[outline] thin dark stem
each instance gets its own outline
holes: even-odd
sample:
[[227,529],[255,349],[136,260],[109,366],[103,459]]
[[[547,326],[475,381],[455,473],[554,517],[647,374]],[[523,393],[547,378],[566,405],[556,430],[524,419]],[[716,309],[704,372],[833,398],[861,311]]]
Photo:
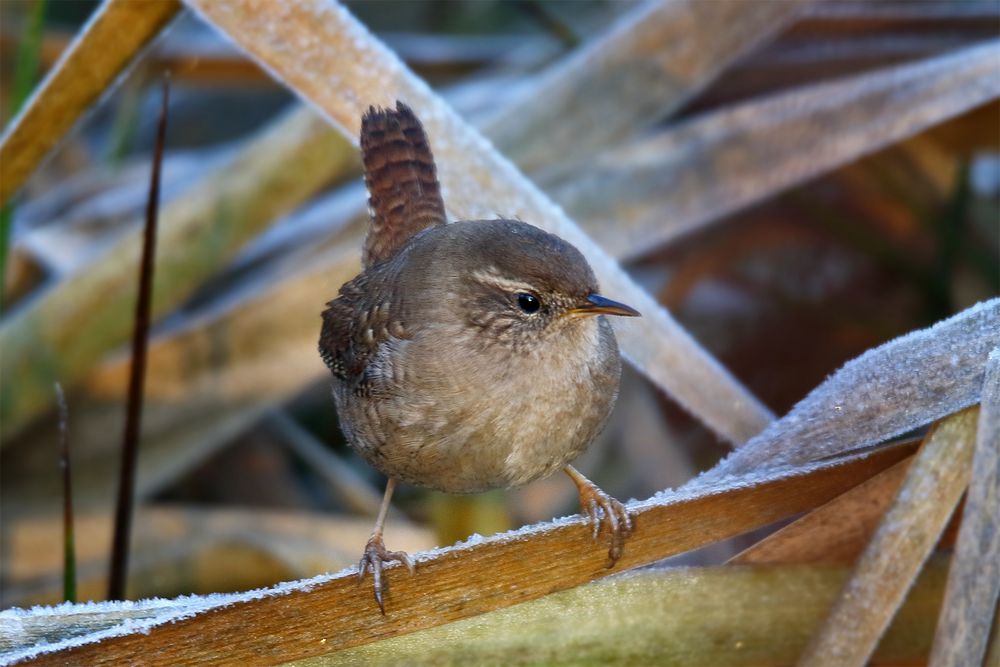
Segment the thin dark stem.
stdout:
[[154,152],[150,187],[147,207],[132,347],[132,358],[116,510],[109,580],[108,598],[114,600],[124,599],[128,565],[128,556],[133,512],[136,463],[141,420],[146,362],[156,234],[160,192],[160,175],[166,131],[169,94],[169,79],[163,78],[162,99]]
[[54,386],[57,398],[59,420],[60,464],[63,480],[63,513],[64,555],[63,582],[64,600],[70,602],[76,602],[76,568],[72,489],[72,476],[69,447],[68,424],[68,408],[64,392],[60,384],[56,382]]

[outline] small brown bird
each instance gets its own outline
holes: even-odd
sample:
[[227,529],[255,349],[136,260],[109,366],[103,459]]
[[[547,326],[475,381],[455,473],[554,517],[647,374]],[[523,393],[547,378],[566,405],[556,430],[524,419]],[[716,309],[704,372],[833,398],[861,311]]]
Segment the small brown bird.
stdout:
[[520,486],[563,468],[579,489],[581,507],[591,518],[595,540],[604,524],[610,533],[609,568],[620,556],[632,522],[625,508],[568,464],[587,448],[604,426],[618,394],[621,360],[612,328],[602,315],[637,316],[636,310],[599,295],[595,276],[582,254],[570,244],[527,223],[511,220],[447,222],[433,157],[420,121],[406,105],[398,102],[395,110],[370,108],[362,119],[361,144],[373,223],[364,244],[362,273],[344,285],[324,313],[319,349],[334,378],[333,393],[346,440],[370,464],[389,478],[380,511],[360,564],[360,577],[372,570],[375,598],[384,615],[381,572],[385,563],[399,561],[414,569],[406,553],[386,550],[381,533],[396,480],[449,493],[469,493]]

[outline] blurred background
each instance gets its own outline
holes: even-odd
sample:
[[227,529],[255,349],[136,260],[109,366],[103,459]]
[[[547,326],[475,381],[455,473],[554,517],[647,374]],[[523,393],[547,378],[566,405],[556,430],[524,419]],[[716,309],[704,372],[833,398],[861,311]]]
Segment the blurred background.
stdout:
[[[198,274],[157,274],[156,297],[164,300],[151,335],[129,597],[242,590],[355,564],[371,528],[385,481],[347,448],[338,428],[326,370],[316,351],[321,311],[345,278],[343,267],[360,253],[364,200],[357,150],[333,130],[320,130],[291,94],[185,10],[30,179],[4,215],[9,219],[0,331],[32,338],[40,359],[59,359],[66,340],[103,351],[77,360],[72,380],[35,361],[5,360],[0,399],[59,380],[66,386],[81,599],[103,598],[128,375],[128,345],[107,346],[100,324],[33,311],[47,292],[88,290],[88,277],[116,264],[115,243],[143,221],[161,76],[170,70],[172,86],[160,231],[178,220],[202,219],[218,227],[218,248],[198,248],[206,263]],[[938,321],[1000,291],[1000,103],[970,103],[899,136],[874,97],[858,100],[859,91],[905,95],[914,64],[943,62],[1000,38],[1000,6],[995,1],[845,0],[807,3],[758,19],[735,46],[714,44],[733,35],[690,37],[680,22],[664,32],[678,41],[648,44],[651,53],[670,46],[684,92],[643,126],[590,154],[547,154],[542,136],[510,155],[673,313],[680,323],[775,413],[781,415],[842,363],[887,340]],[[474,124],[485,124],[503,103],[538,82],[539,75],[592,45],[642,4],[607,0],[347,2],[349,9]],[[0,457],[0,607],[55,602],[62,598],[62,502],[55,392],[41,391],[33,409],[5,411]],[[581,470],[618,499],[639,498],[681,484],[716,462],[729,447],[633,371],[626,369],[616,410],[604,434],[578,463]],[[405,486],[398,489],[385,535],[388,548],[415,551],[576,512],[577,494],[560,474],[515,491],[456,498]],[[5,0],[0,5],[0,117],[4,127],[99,3]],[[657,178],[630,189],[627,167],[661,160]],[[721,562],[736,547],[723,545],[688,557],[689,562]],[[708,67],[687,66],[684,56],[714,49],[726,53]],[[808,149],[821,139],[843,148],[836,161]],[[760,136],[747,120],[767,116],[769,108],[783,110]],[[246,219],[253,230],[238,244],[229,237]],[[689,176],[709,162],[715,167],[704,179]],[[943,103],[964,93],[941,88]],[[727,3],[703,2],[704,13]]]

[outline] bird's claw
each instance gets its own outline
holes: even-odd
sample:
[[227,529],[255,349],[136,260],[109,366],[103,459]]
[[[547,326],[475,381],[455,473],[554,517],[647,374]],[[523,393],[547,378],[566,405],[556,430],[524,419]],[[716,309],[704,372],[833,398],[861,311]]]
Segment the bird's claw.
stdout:
[[415,572],[415,564],[407,553],[400,551],[388,551],[385,546],[381,535],[373,535],[368,541],[359,563],[359,570],[358,577],[359,581],[363,579],[365,574],[370,570],[373,576],[373,586],[375,599],[383,616],[385,615],[385,609],[383,597],[382,575],[384,563],[401,562],[407,567],[411,574]]
[[607,494],[595,485],[590,484],[579,487],[581,509],[590,519],[592,526],[592,535],[594,540],[598,539],[601,529],[606,526],[611,540],[606,567],[611,568],[622,555],[626,538],[630,535],[633,526],[632,519],[626,507],[620,502]]

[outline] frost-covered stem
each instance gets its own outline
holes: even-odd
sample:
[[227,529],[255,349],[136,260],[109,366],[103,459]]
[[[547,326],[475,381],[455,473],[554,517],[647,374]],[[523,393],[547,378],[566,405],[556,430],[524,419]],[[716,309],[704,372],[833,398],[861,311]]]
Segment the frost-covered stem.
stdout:
[[941,617],[935,635],[930,662],[931,667],[957,667],[982,664],[990,633],[990,618],[996,608],[1000,586],[1000,347],[991,353],[987,365],[969,489],[964,507],[961,527],[951,565]]
[[139,3],[128,0],[105,0],[82,29],[0,137],[0,203],[9,201],[42,160],[87,109],[108,89],[141,49],[168,24],[182,7],[177,0],[145,0]]
[[1000,297],[975,305],[931,327],[909,333],[870,350],[850,361],[810,393],[787,414],[703,476],[714,479],[782,465],[798,465],[884,442],[978,403],[982,391],[986,360],[991,351],[1000,345]]
[[[123,627],[100,644],[92,643],[109,634],[78,638],[41,648],[48,653],[59,648],[68,649],[40,658],[37,664],[117,665],[138,663],[167,665],[255,662],[263,655],[279,655],[286,661],[319,655],[468,618],[568,589],[617,571],[637,567],[753,529],[818,506],[909,455],[913,448],[904,446],[784,475],[738,479],[693,493],[664,493],[628,506],[635,520],[634,531],[614,571],[605,568],[607,552],[593,543],[590,521],[578,515],[417,555],[419,575],[392,580],[394,607],[383,619],[371,605],[371,590],[357,583],[357,568],[240,594],[187,600],[205,603],[199,610],[183,610],[169,617]],[[0,612],[0,647],[4,637],[5,612]]]
[[968,483],[979,408],[972,408],[943,420],[924,441],[896,498],[858,562],[852,575],[823,625],[798,663],[804,667],[861,667],[866,664],[948,521]]

